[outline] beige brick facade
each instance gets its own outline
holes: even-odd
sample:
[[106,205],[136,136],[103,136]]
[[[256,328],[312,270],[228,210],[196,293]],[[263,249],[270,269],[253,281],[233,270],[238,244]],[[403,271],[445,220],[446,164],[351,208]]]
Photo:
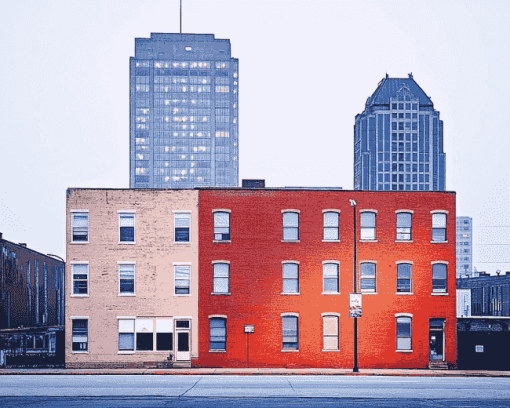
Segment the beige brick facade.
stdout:
[[[198,191],[190,190],[76,189],[68,189],[66,208],[66,244],[67,254],[66,277],[66,366],[71,368],[112,367],[162,366],[172,353],[174,363],[186,366],[191,364],[191,359],[198,358]],[[175,221],[178,217],[179,237],[186,236],[187,213],[189,216],[189,242],[176,242]],[[124,241],[121,241],[121,226],[128,226],[122,230]]]

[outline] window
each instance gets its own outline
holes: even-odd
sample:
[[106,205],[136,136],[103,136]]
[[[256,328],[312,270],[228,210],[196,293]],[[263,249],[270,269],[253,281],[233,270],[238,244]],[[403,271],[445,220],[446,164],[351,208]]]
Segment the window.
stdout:
[[442,242],[446,241],[446,223],[447,219],[446,214],[442,213],[433,213],[432,216],[432,241],[437,242]]
[[296,263],[283,263],[283,293],[299,293],[299,265]]
[[360,239],[365,240],[376,240],[376,231],[375,227],[376,215],[374,212],[364,212],[360,214],[361,220]]
[[338,316],[324,315],[323,318],[323,351],[339,350],[339,333],[338,326],[339,328],[338,320]]
[[72,242],[88,242],[88,212],[74,212],[71,214],[72,220]]
[[397,293],[412,293],[412,265],[405,263],[401,263],[397,265]]
[[136,319],[135,323],[136,333],[136,351],[153,351],[153,319]]
[[336,263],[323,263],[323,292],[338,293],[339,291],[339,265]]
[[156,351],[173,351],[173,319],[156,319]]
[[213,293],[220,293],[225,294],[229,293],[229,264],[225,263],[214,263],[213,266]]
[[376,286],[376,263],[360,263],[360,282],[361,292],[375,292]]
[[134,341],[135,331],[135,320],[133,319],[127,320],[119,319],[119,341],[118,343],[119,351],[134,351],[135,339]]
[[134,294],[135,266],[134,264],[119,264],[119,294]]
[[175,294],[190,294],[190,265],[178,265],[174,266],[175,280]]
[[438,292],[447,293],[447,264],[432,264],[432,292]]
[[135,213],[119,213],[119,226],[120,230],[119,232],[120,242],[134,242],[135,240],[134,228],[135,224]]
[[411,335],[411,325],[412,317],[397,317],[397,350],[412,350]]
[[226,212],[214,212],[214,240],[219,241],[230,241],[230,213]]
[[73,284],[73,295],[88,295],[88,264],[72,264]]
[[299,213],[295,212],[283,212],[283,240],[299,240]]
[[397,240],[412,240],[412,213],[400,212],[402,213],[397,213]]
[[210,350],[226,350],[226,318],[220,318],[214,317],[216,318],[210,318]]
[[336,212],[324,212],[324,240],[339,240],[339,214]]
[[298,350],[299,346],[298,341],[298,316],[282,316],[282,350]]
[[72,319],[72,351],[88,351],[88,319]]
[[175,242],[190,242],[190,219],[191,213],[175,213],[174,216],[175,233],[174,236]]

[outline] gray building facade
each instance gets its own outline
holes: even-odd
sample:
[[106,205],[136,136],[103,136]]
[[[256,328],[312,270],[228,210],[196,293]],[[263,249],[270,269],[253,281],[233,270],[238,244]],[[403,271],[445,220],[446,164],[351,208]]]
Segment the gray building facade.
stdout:
[[471,217],[457,216],[456,219],[456,277],[467,276],[473,276],[472,260],[473,252],[472,237],[473,229]]
[[443,150],[443,123],[439,118],[439,112],[435,110],[431,100],[414,80],[410,73],[408,78],[389,78],[387,74],[380,82],[376,90],[367,100],[365,110],[360,114],[356,115],[354,129],[354,190],[408,190],[445,191],[445,154]]
[[172,34],[152,33],[150,38],[135,38],[135,56],[130,58],[130,188],[186,188],[214,186],[226,187],[237,186],[239,181],[238,99],[239,83],[238,60],[231,57],[230,41],[226,39],[216,39],[211,34]]

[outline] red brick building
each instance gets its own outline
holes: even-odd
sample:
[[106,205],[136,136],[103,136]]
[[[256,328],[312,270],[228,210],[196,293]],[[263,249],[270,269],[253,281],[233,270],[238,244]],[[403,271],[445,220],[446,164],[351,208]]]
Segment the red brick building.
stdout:
[[354,212],[349,200],[356,200],[357,291],[362,293],[362,317],[358,319],[358,363],[360,368],[427,368],[429,364],[454,366],[456,362],[455,239],[455,192],[371,192],[324,189],[239,189],[212,189],[199,190],[199,355],[192,365],[199,367],[353,367],[353,318],[349,318],[349,294],[353,292]]

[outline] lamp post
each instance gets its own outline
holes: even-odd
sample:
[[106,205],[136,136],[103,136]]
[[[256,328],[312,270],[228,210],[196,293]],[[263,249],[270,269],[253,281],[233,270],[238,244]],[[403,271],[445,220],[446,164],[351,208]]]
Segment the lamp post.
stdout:
[[[356,200],[350,199],[350,204],[353,208],[354,222],[354,238],[353,271],[353,284],[354,294],[358,293],[357,292],[357,284],[356,280],[357,270],[357,257],[356,222],[356,204],[357,206]],[[354,363],[353,372],[359,372],[358,366],[357,345],[357,318],[358,317],[354,316]]]

